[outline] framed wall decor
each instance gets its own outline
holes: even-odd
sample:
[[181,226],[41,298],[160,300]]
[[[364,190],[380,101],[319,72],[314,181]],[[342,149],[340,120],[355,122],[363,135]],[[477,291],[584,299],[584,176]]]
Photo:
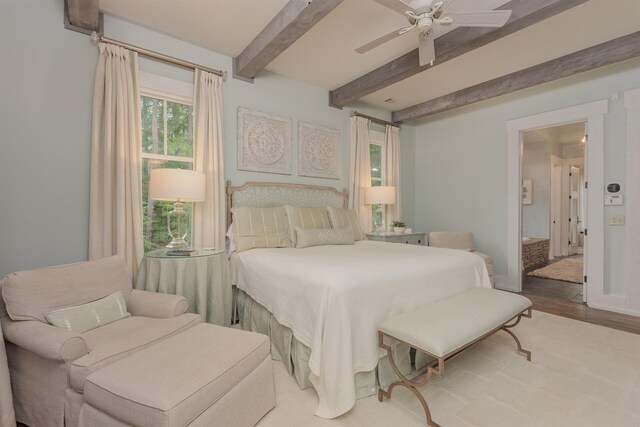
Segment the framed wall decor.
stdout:
[[298,122],[298,172],[299,176],[315,177],[333,179],[339,179],[341,171],[340,156],[340,134],[339,130],[324,127],[304,122]]
[[288,118],[240,107],[238,111],[237,154],[238,158],[237,167],[241,170],[291,175],[292,171],[291,147],[292,143],[292,120]]
[[533,204],[532,195],[533,197],[532,188],[532,180],[530,179],[526,179],[522,181],[522,204],[525,205],[529,205]]

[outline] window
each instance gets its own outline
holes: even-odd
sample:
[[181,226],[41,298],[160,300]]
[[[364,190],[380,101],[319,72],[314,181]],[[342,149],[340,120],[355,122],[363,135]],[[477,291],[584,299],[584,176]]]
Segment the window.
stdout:
[[[384,185],[384,155],[385,133],[374,130],[370,130],[370,152],[371,174],[371,185],[372,187]],[[377,211],[377,206],[372,206],[372,216],[374,225],[376,223],[376,219],[380,219],[382,224],[385,224],[384,211],[380,212]],[[382,218],[376,218],[377,215],[382,216]]]
[[[149,180],[151,170],[158,168],[169,168],[194,169],[193,124],[193,115],[192,100],[187,97],[160,91],[143,85],[145,73],[141,73],[141,98],[142,156],[142,199],[144,246],[145,252],[163,247],[168,244],[171,240],[167,230],[167,213],[172,210],[173,202],[154,201],[149,198]],[[192,203],[185,203],[185,208],[191,216],[192,210]],[[155,78],[153,80],[156,84],[168,79]],[[190,232],[186,241],[191,241]]]

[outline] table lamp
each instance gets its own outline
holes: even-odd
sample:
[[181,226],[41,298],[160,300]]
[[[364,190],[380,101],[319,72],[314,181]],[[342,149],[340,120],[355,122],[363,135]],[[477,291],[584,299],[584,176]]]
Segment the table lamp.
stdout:
[[184,202],[199,202],[205,200],[205,174],[185,169],[167,169],[159,168],[151,171],[150,176],[150,197],[152,200],[169,201],[174,201],[173,210],[167,214],[167,224],[169,235],[173,240],[165,247],[175,249],[186,249],[191,246],[185,239],[190,229],[190,221],[189,214],[184,209]]
[[374,220],[374,231],[378,233],[385,231],[382,222],[382,205],[395,204],[395,187],[391,186],[378,186],[376,187],[369,187],[365,188],[365,204],[373,205],[377,205],[376,213],[376,217]]

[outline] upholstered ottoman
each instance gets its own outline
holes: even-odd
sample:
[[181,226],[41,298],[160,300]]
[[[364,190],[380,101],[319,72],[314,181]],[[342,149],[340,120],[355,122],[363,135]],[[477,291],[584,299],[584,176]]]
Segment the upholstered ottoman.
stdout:
[[275,396],[269,338],[263,335],[250,332],[207,324],[200,324],[88,375],[84,389],[84,403],[80,415],[80,426],[92,427],[125,425],[163,427],[186,426],[254,426],[275,404]]

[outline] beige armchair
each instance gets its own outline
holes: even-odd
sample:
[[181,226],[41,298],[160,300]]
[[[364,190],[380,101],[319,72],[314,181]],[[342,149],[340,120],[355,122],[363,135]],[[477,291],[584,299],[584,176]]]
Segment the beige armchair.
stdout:
[[[8,275],[0,284],[3,298],[0,302],[0,320],[4,334],[17,421],[30,426],[77,426],[79,412],[82,405],[85,380],[91,373],[191,327],[200,322],[200,315],[186,314],[187,302],[184,297],[133,290],[123,258],[115,256],[100,260],[49,268],[19,272]],[[81,333],[50,325],[44,315],[53,310],[84,304],[99,299],[118,291],[123,291],[130,316]]]
[[0,427],[13,427],[16,425],[10,381],[5,349],[2,331],[0,326]]
[[428,235],[428,246],[445,248],[466,250],[474,253],[481,257],[485,262],[492,286],[495,287],[495,282],[493,260],[491,256],[482,253],[475,250],[475,242],[473,233],[469,232],[430,232]]

